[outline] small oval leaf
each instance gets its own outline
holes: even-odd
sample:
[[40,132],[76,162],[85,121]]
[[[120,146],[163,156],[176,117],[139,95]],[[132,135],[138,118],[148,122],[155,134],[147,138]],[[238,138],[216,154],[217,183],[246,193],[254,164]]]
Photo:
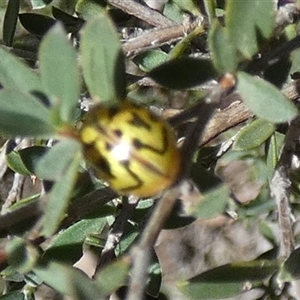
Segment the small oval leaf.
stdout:
[[297,109],[292,102],[287,99],[276,87],[262,79],[257,77],[252,76],[243,72],[239,72],[237,77],[238,79],[237,89],[241,96],[243,100],[250,110],[260,118],[261,118],[274,123],[279,123],[291,121],[298,113]]
[[181,89],[190,88],[200,84],[210,79],[215,78],[216,72],[210,60],[192,58],[188,57],[184,57],[176,59],[167,62],[155,68],[148,73],[149,76],[159,83],[167,87],[174,89]]
[[241,1],[226,1],[226,14],[225,23],[229,33],[230,38],[236,48],[240,50],[245,57],[251,59],[254,54],[258,52],[261,41],[270,37],[275,27],[276,6],[273,0],[245,0]]
[[168,59],[168,55],[164,52],[160,50],[149,50],[134,57],[133,61],[138,65],[140,69],[146,72],[147,72],[163,63],[164,62]]
[[45,155],[41,158],[37,164],[36,169],[36,174],[39,178],[49,180],[56,180],[54,181],[62,180],[69,165],[71,164],[74,157],[79,150],[80,146],[78,142],[70,139],[71,140],[65,140],[60,142],[49,149]]
[[274,123],[271,123],[262,119],[256,119],[249,124],[242,128],[238,134],[236,139],[233,144],[232,149],[234,150],[241,151],[245,151],[253,149],[259,146],[264,142],[273,134],[275,130],[275,126]]
[[19,14],[19,18],[22,25],[27,31],[34,35],[41,37],[45,35],[50,28],[54,25],[56,21],[52,18],[44,15],[31,13],[21,13],[23,14]]
[[[75,145],[74,141],[67,141],[64,143],[66,147],[71,153],[68,156],[66,160],[61,162],[65,165],[65,170],[61,170],[60,175],[62,176],[54,185],[51,191],[45,212],[44,216],[43,225],[43,234],[46,236],[50,236],[54,234],[57,230],[59,226],[65,215],[66,210],[68,206],[72,193],[74,189],[77,177],[78,171],[78,167],[81,160],[81,157],[79,149],[79,145]],[[73,149],[68,148],[73,144]],[[66,155],[66,153],[62,154],[60,155]],[[68,165],[65,164],[69,161]]]
[[114,26],[109,17],[104,12],[102,14],[89,20],[82,31],[80,48],[82,57],[82,67],[84,79],[93,98],[98,101],[111,102],[115,103],[126,98],[125,68],[123,54],[120,42]]
[[20,5],[20,0],[12,0],[8,2],[7,1],[7,6],[4,18],[3,27],[3,40],[5,43],[5,45],[10,47],[14,44],[13,43],[16,27],[18,16]]
[[209,270],[197,276],[192,278],[185,282],[179,282],[179,289],[191,299],[195,299],[199,300],[204,299],[222,299],[235,296],[244,292],[245,283],[261,283],[266,279],[274,274],[278,269],[278,264],[276,261],[258,260],[257,261],[243,262],[228,264]]
[[291,253],[291,254],[283,264],[281,268],[278,276],[278,280],[283,283],[285,282],[289,282],[297,280],[300,278],[300,271],[299,267],[300,261],[300,249],[298,246],[298,248]]
[[51,123],[50,113],[49,110],[34,97],[29,94],[19,92],[16,90],[8,90],[4,89],[0,91],[0,132],[7,135],[12,136],[48,136],[54,133],[54,128]]
[[1,56],[0,65],[0,81],[1,85],[5,88],[9,88],[21,91],[23,92],[40,91],[42,92],[41,87],[41,82],[39,76],[16,57],[12,54],[8,52],[1,48],[0,49],[0,58]]
[[9,168],[15,172],[24,175],[29,175],[31,174],[29,170],[27,169],[20,156],[20,153],[17,151],[10,151],[6,156],[6,161]]
[[85,240],[89,235],[94,234],[100,235],[105,227],[107,223],[107,217],[99,217],[99,213],[97,216],[90,216],[89,218],[81,220],[68,228],[59,234],[52,242],[51,246],[45,251],[44,256],[47,259],[53,259],[68,263],[74,264],[82,255],[82,246]]
[[60,25],[56,25],[46,35],[41,44],[39,54],[40,62],[41,78],[46,92],[55,107],[59,107],[60,117],[62,121],[71,121],[73,116],[74,110],[77,105],[80,91],[80,86],[79,73],[77,67],[77,56],[75,51],[69,42],[66,36],[66,33]]
[[238,57],[236,49],[231,42],[226,28],[222,27],[222,26],[218,20],[214,20],[210,31],[209,32],[209,44],[212,54],[213,62],[217,70],[221,73],[231,72],[235,71],[238,65]]

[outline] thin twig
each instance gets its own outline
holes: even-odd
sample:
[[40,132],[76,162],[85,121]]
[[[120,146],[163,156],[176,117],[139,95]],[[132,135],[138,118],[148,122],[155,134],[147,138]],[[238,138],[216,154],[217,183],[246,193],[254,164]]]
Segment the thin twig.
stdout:
[[[222,102],[230,103],[227,107],[217,110],[207,124],[202,137],[199,145],[201,146],[206,144],[219,135],[223,132],[237,125],[246,121],[254,116],[254,115],[247,107],[242,101],[241,97],[238,93],[234,92],[222,98]],[[190,108],[183,111],[178,111],[171,116],[168,120],[171,125],[175,127],[182,123],[187,121],[196,116],[199,115],[199,110],[196,106]],[[292,101],[297,101],[299,97],[299,93],[298,92],[300,81],[298,80],[290,83],[282,89],[282,93],[288,98]],[[200,102],[197,106],[201,106]]]
[[292,214],[289,201],[290,193],[290,189],[291,183],[288,174],[288,169],[282,165],[276,169],[271,183],[271,193],[276,202],[277,205],[279,224],[281,232],[280,251],[282,256],[286,258],[289,256],[294,249],[294,239],[292,227],[293,222],[292,219]]
[[139,36],[131,39],[125,42],[122,46],[124,52],[127,57],[135,55],[143,51],[153,48],[157,48],[167,43],[171,43],[181,39],[185,36],[193,31],[200,24],[196,22],[193,22],[188,25],[190,26],[179,25],[175,25],[163,28],[157,28],[145,32]]
[[7,213],[9,207],[14,203],[20,199],[20,196],[22,192],[22,188],[25,180],[25,176],[18,173],[14,173],[14,178],[12,186],[4,203],[2,206],[1,213],[2,215]]
[[143,299],[144,290],[145,288],[148,276],[148,268],[150,263],[151,257],[152,248],[163,225],[170,214],[177,200],[180,196],[180,186],[175,188],[168,190],[162,197],[159,201],[155,209],[153,214],[150,218],[145,230],[138,245],[132,248],[130,254],[133,260],[132,274],[128,292],[126,299],[129,300],[139,300]]
[[275,200],[278,208],[278,215],[281,232],[281,238],[280,249],[283,256],[288,257],[294,249],[294,237],[292,228],[293,220],[290,204],[290,188],[291,184],[290,179],[290,173],[293,168],[293,163],[295,159],[299,161],[300,157],[299,153],[300,141],[299,135],[300,131],[300,115],[294,120],[292,121],[286,136],[285,144],[277,167],[274,174],[271,184],[271,193]]
[[128,220],[132,215],[138,203],[138,199],[133,196],[135,199],[135,201],[129,201],[125,199],[123,201],[123,206],[119,214],[116,218],[114,224],[113,222],[112,228],[108,236],[104,247],[101,253],[101,256],[99,260],[93,277],[95,277],[98,272],[114,259],[115,255],[115,249],[120,242],[120,240],[124,232],[124,229],[126,225]]
[[152,9],[147,6],[140,4],[135,1],[131,0],[107,0],[107,2],[113,6],[118,8],[125,12],[126,13],[134,16],[146,22],[151,25],[158,27],[166,27],[170,26],[175,25],[175,22],[174,22],[158,12]]
[[7,143],[6,141],[5,143],[0,149],[0,180],[1,180],[6,172],[7,168],[6,157],[5,159],[6,155],[6,151]]

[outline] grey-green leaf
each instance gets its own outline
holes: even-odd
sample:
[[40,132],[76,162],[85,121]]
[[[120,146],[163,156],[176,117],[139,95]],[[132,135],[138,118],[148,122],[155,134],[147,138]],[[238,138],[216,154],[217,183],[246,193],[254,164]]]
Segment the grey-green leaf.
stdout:
[[48,109],[32,95],[14,90],[4,89],[0,91],[0,133],[12,136],[48,136],[54,133],[54,128],[51,123],[50,113]]
[[13,151],[9,152],[6,156],[6,161],[9,167],[10,168],[14,171],[20,174],[26,175],[30,175],[35,174],[36,168],[36,166],[41,158],[49,149],[48,147],[38,146],[33,146],[31,147],[25,148],[18,151]]
[[223,27],[217,19],[212,23],[211,31],[210,29],[209,34],[209,45],[212,53],[212,57],[214,65],[218,71],[222,74],[222,73],[231,72],[235,71],[238,65],[238,57],[236,49],[230,40],[227,29]]
[[25,297],[24,293],[23,293],[20,291],[12,291],[14,292],[10,292],[1,296],[0,295],[0,300],[26,300]]
[[134,57],[133,61],[138,65],[140,69],[146,72],[150,71],[150,70],[164,62],[168,59],[168,55],[164,52],[160,50],[151,50],[144,52]]
[[34,271],[46,284],[50,286],[64,295],[68,295],[74,297],[74,299],[82,299],[89,300],[104,299],[103,295],[91,279],[87,278],[89,277],[81,271],[75,268],[55,261],[48,262],[49,263],[35,267]]
[[254,54],[257,53],[260,47],[260,43],[262,39],[268,39],[271,35],[275,26],[275,16],[276,6],[273,0],[245,0],[241,1],[226,1],[226,15],[225,22],[230,38],[234,45],[246,58],[251,59]]
[[278,277],[278,280],[283,283],[285,282],[289,282],[297,280],[300,278],[300,271],[299,267],[300,261],[300,249],[299,247],[295,250],[294,250],[281,267]]
[[99,272],[96,277],[95,280],[96,285],[97,285],[105,295],[108,295],[115,291],[126,283],[128,276],[128,275],[130,264],[129,260],[125,258],[117,260],[110,264]]
[[243,293],[244,289],[246,283],[262,283],[262,281],[271,276],[278,270],[278,263],[275,261],[260,260],[262,261],[255,261],[235,263],[225,265],[205,272],[185,282],[179,282],[179,289],[191,299],[195,299],[199,300],[204,299],[206,300],[211,299],[222,299],[235,296]]
[[20,0],[11,0],[7,2],[7,6],[4,18],[3,27],[3,40],[7,46],[11,47],[13,43],[16,26],[18,18],[19,9],[20,5]]
[[4,88],[9,88],[17,90],[24,92],[37,91],[42,91],[41,81],[38,75],[12,54],[6,51],[0,47],[0,58],[1,56],[0,65],[0,82]]
[[216,188],[204,194],[204,196],[200,203],[195,207],[194,207],[192,212],[191,213],[194,217],[201,218],[212,218],[224,212],[226,205],[227,205],[230,198],[230,193],[229,189],[227,185],[221,185]]
[[69,165],[71,164],[74,157],[78,152],[80,148],[79,143],[75,140],[70,139],[68,140],[64,140],[55,145],[41,158],[37,164],[36,169],[36,174],[39,178],[49,180],[62,180]]
[[270,139],[270,144],[269,142],[268,148],[266,162],[268,174],[269,182],[271,182],[274,172],[275,168],[277,165],[278,164],[279,148],[277,144],[277,138],[275,134],[273,134]]
[[186,1],[178,0],[173,0],[172,2],[176,3],[182,10],[191,13],[193,15],[199,15],[200,13],[198,5],[195,4],[195,1],[191,0],[184,0]]
[[29,2],[31,3],[32,9],[39,9],[43,8],[52,2],[54,0],[30,0]]
[[22,160],[18,151],[10,151],[6,156],[6,161],[9,168],[15,172],[16,172],[23,175],[29,175],[31,174],[29,170],[27,169]]
[[17,237],[14,237],[7,246],[8,258],[9,263],[12,268],[19,272],[24,273],[31,271],[39,257],[39,253],[38,251],[34,246],[27,243],[22,239]]
[[103,14],[89,20],[82,31],[80,50],[81,51],[82,67],[84,78],[90,93],[95,100],[106,102],[116,103],[126,97],[125,69],[123,55],[120,42],[114,26],[109,17],[104,12]]
[[42,82],[46,92],[55,107],[59,108],[60,117],[62,121],[71,121],[74,110],[77,105],[80,91],[80,87],[79,72],[77,66],[77,56],[75,51],[68,40],[65,32],[60,24],[53,27],[46,35],[41,44],[39,53],[41,76]]
[[259,146],[264,142],[274,133],[275,129],[276,129],[274,124],[262,119],[256,119],[249,124],[242,128],[238,134],[232,146],[233,150],[244,151],[250,150],[255,148]]
[[[43,234],[46,236],[50,236],[54,234],[58,228],[60,223],[64,217],[67,208],[76,182],[78,171],[78,167],[81,160],[80,145],[74,141],[69,140],[61,143],[60,148],[55,150],[61,150],[51,154],[49,151],[49,155],[47,159],[52,155],[53,160],[56,156],[58,159],[58,154],[67,156],[65,160],[61,159],[59,160],[65,168],[65,170],[61,166],[59,171],[56,175],[61,178],[54,184],[54,186],[52,189],[48,200],[47,205],[44,216],[43,225]],[[62,151],[64,149],[71,152],[69,153]],[[49,167],[51,167],[51,161],[49,160]],[[52,164],[54,163],[52,160]]]
[[89,235],[94,234],[99,235],[105,227],[107,223],[107,218],[98,216],[100,215],[90,217],[86,219],[81,220],[68,228],[59,234],[53,241],[51,245],[44,254],[44,257],[59,260],[73,264],[82,256],[82,245],[85,240]]
[[258,117],[274,123],[279,123],[291,121],[298,113],[297,109],[292,102],[287,99],[276,87],[262,79],[257,77],[255,77],[243,72],[239,72],[237,77],[238,79],[237,89],[241,96],[243,100],[250,110]]

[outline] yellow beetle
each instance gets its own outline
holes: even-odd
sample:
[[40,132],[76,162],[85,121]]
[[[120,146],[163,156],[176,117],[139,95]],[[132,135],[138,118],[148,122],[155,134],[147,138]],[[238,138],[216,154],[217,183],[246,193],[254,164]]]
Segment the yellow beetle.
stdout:
[[125,101],[114,107],[106,107],[102,105],[97,105],[88,112],[79,133],[80,139],[83,145],[83,151],[87,160],[92,166],[95,171],[97,176],[109,183],[110,187],[120,193],[126,195],[135,195],[139,197],[155,196],[175,183],[180,172],[181,160],[180,152],[176,145],[176,138],[174,132],[167,122],[146,109],[128,101]]

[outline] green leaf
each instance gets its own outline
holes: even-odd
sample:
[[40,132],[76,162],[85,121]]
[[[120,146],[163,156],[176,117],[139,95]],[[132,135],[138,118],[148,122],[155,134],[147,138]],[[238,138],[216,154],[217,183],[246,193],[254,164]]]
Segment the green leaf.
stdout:
[[8,293],[4,295],[0,296],[0,300],[26,300],[25,297],[24,293],[23,293],[20,291],[15,291]]
[[100,235],[107,224],[107,220],[106,217],[100,217],[99,214],[96,215],[87,219],[84,219],[76,223],[59,234],[53,241],[49,248],[45,251],[44,256],[48,260],[50,258],[73,264],[82,256],[82,245],[87,237],[92,234]]
[[125,227],[124,232],[119,243],[117,248],[116,251],[117,256],[120,256],[128,251],[138,236],[139,234],[139,230],[138,232],[137,227],[132,224],[131,224],[128,222]]
[[238,134],[235,141],[234,142],[232,148],[233,150],[242,151],[247,151],[255,148],[259,146],[264,142],[274,133],[275,129],[276,129],[274,124],[269,122],[262,119],[256,119],[241,129]]
[[299,72],[300,66],[300,50],[299,48],[295,50],[291,53],[291,58],[290,60],[292,64],[290,70],[290,74],[296,73]]
[[214,65],[218,71],[222,74],[227,72],[231,72],[235,71],[238,65],[238,57],[236,49],[231,42],[229,37],[228,32],[220,23],[217,19],[212,23],[211,31],[210,29],[209,34],[209,45],[212,53],[212,57]]
[[39,160],[49,149],[48,147],[38,146],[32,146],[34,147],[30,147],[22,149],[18,151],[12,151],[6,155],[6,160],[9,167],[10,168],[14,171],[20,174],[27,175],[35,174],[36,166]]
[[178,5],[182,10],[191,13],[193,15],[199,15],[200,13],[200,12],[197,5],[195,4],[193,0],[184,0],[186,1],[178,0],[171,1]]
[[149,76],[159,83],[167,87],[174,89],[181,89],[190,88],[200,84],[215,77],[216,73],[210,60],[199,59],[187,57],[183,57],[181,58],[175,59],[167,62],[155,68],[148,73]]
[[205,9],[205,11],[209,19],[209,20],[210,25],[212,22],[216,17],[216,4],[214,0],[204,0],[203,2]]
[[279,150],[278,148],[276,135],[274,134],[273,134],[270,139],[270,142],[268,146],[266,163],[267,167],[269,181],[270,183],[272,179],[274,174],[274,171],[278,163]]
[[151,50],[144,52],[134,57],[133,61],[138,65],[140,69],[146,72],[147,72],[163,63],[164,62],[168,59],[168,55],[164,52],[160,50]]
[[[52,6],[52,14],[55,19],[61,21],[64,26],[65,30],[67,30],[68,33],[77,33],[83,25],[86,22],[80,18],[74,16],[64,11],[62,7],[60,6],[61,9],[58,8],[54,6]],[[66,2],[66,8],[68,8],[68,4]]]
[[23,162],[18,151],[12,151],[6,155],[6,162],[9,168],[15,172],[24,175],[30,175],[31,173],[26,167]]
[[[85,20],[88,20],[100,14],[104,14],[103,13],[105,10],[106,9],[104,4],[106,2],[99,0],[101,1],[85,0],[78,0],[75,7],[76,13],[79,17]],[[100,3],[103,2],[105,2],[104,3]]]
[[17,271],[23,273],[25,273],[31,271],[35,264],[39,256],[38,250],[35,248],[30,244],[26,244],[24,240],[20,238],[15,238],[8,244],[7,248],[8,256],[8,261],[11,267]]
[[263,39],[265,40],[271,37],[275,26],[275,16],[276,6],[273,0],[245,0],[241,1],[226,1],[226,17],[225,22],[230,38],[234,45],[246,58],[251,59],[254,54],[258,52],[261,43]]
[[45,7],[50,4],[53,0],[30,0],[30,2],[33,10],[34,9],[40,9]]
[[36,169],[38,164],[40,160],[45,154],[45,153],[49,151],[49,147],[41,146],[33,146],[23,149],[22,149],[19,151],[18,152],[22,161],[25,166],[30,172],[32,174],[36,174]]
[[42,37],[48,32],[51,27],[55,25],[56,21],[56,20],[46,15],[31,13],[22,13],[20,14],[19,15],[19,19],[21,24],[27,31],[33,35],[38,37]]
[[76,140],[68,139],[69,140],[64,140],[58,143],[51,148],[49,150],[39,161],[36,167],[36,174],[39,178],[48,180],[52,180],[56,181],[63,180],[65,175],[66,170],[70,165],[80,149],[80,145]]
[[3,27],[3,40],[6,46],[12,47],[13,43],[14,35],[15,33],[18,16],[20,4],[20,0],[10,0],[7,4],[7,6],[4,18]]
[[0,91],[0,132],[7,135],[12,136],[48,136],[54,133],[54,129],[51,123],[50,113],[48,109],[33,96],[29,94],[20,92],[16,90],[8,90],[4,89]]
[[182,24],[184,17],[184,13],[179,7],[179,6],[172,1],[168,1],[164,6],[163,15],[167,17],[171,20],[179,24]]
[[80,48],[82,59],[82,68],[85,81],[92,97],[98,101],[110,102],[115,103],[125,98],[126,96],[125,69],[123,55],[120,42],[113,23],[105,13],[88,21],[82,32]]
[[300,261],[300,248],[295,249],[283,264],[278,275],[278,281],[282,283],[287,282],[291,282],[299,279],[300,277],[300,271],[299,267]]
[[286,98],[276,87],[260,78],[252,76],[243,72],[239,72],[237,77],[238,79],[237,89],[241,96],[243,100],[250,110],[258,117],[266,120],[273,123],[279,123],[291,121],[298,113],[296,108],[293,103]]
[[94,283],[88,276],[78,269],[70,266],[65,265],[59,262],[52,261],[47,264],[38,266],[33,270],[45,283],[64,295],[68,295],[74,297],[74,299],[82,299],[89,300],[104,299],[103,295]]
[[174,59],[180,58],[181,57],[189,50],[193,40],[194,40],[199,36],[205,32],[204,28],[201,26],[197,26],[193,31],[188,34],[177,43],[168,54],[169,60]]
[[224,212],[227,204],[230,198],[230,191],[227,185],[221,185],[213,190],[206,193],[205,193],[203,198],[197,206],[192,208],[191,214],[195,217],[200,218],[212,218]]
[[124,257],[125,258],[121,259],[115,261],[104,268],[98,273],[95,279],[95,282],[98,287],[105,295],[109,295],[120,287],[126,284],[130,265],[130,261]]
[[[65,167],[64,171],[61,169],[57,176],[57,180],[60,176],[60,180],[56,182],[54,186],[51,191],[44,216],[43,225],[43,234],[46,236],[50,236],[55,233],[65,215],[66,210],[68,206],[76,181],[77,177],[79,164],[81,160],[80,145],[75,143],[75,141],[64,141],[64,145],[60,145],[60,150],[66,149],[72,153],[67,153],[60,151],[61,155],[66,155],[66,161],[60,160]],[[56,154],[60,153],[56,150]],[[73,148],[71,147],[73,143]]]
[[199,300],[204,299],[206,300],[211,299],[222,299],[235,296],[244,292],[244,288],[246,283],[254,285],[262,283],[262,281],[273,275],[278,270],[278,266],[277,262],[264,260],[256,261],[236,263],[228,264],[205,272],[185,282],[179,282],[178,285],[180,290],[191,299],[195,299]]
[[12,54],[8,52],[1,48],[0,49],[0,58],[1,56],[0,65],[0,82],[4,88],[9,88],[17,90],[24,92],[38,91],[42,91],[41,82],[39,76],[22,62],[18,59]]
[[39,53],[41,76],[42,82],[46,92],[52,102],[54,107],[59,107],[60,118],[64,121],[71,121],[74,110],[77,105],[80,91],[80,86],[79,73],[77,67],[77,56],[75,51],[68,40],[65,32],[60,24],[57,24],[47,33],[41,44]]
[[146,289],[147,294],[148,294],[155,298],[159,298],[159,294],[161,289],[162,277],[162,270],[158,260],[158,256],[157,258],[156,254],[154,258],[152,258],[152,262],[150,266],[149,267],[149,280]]

